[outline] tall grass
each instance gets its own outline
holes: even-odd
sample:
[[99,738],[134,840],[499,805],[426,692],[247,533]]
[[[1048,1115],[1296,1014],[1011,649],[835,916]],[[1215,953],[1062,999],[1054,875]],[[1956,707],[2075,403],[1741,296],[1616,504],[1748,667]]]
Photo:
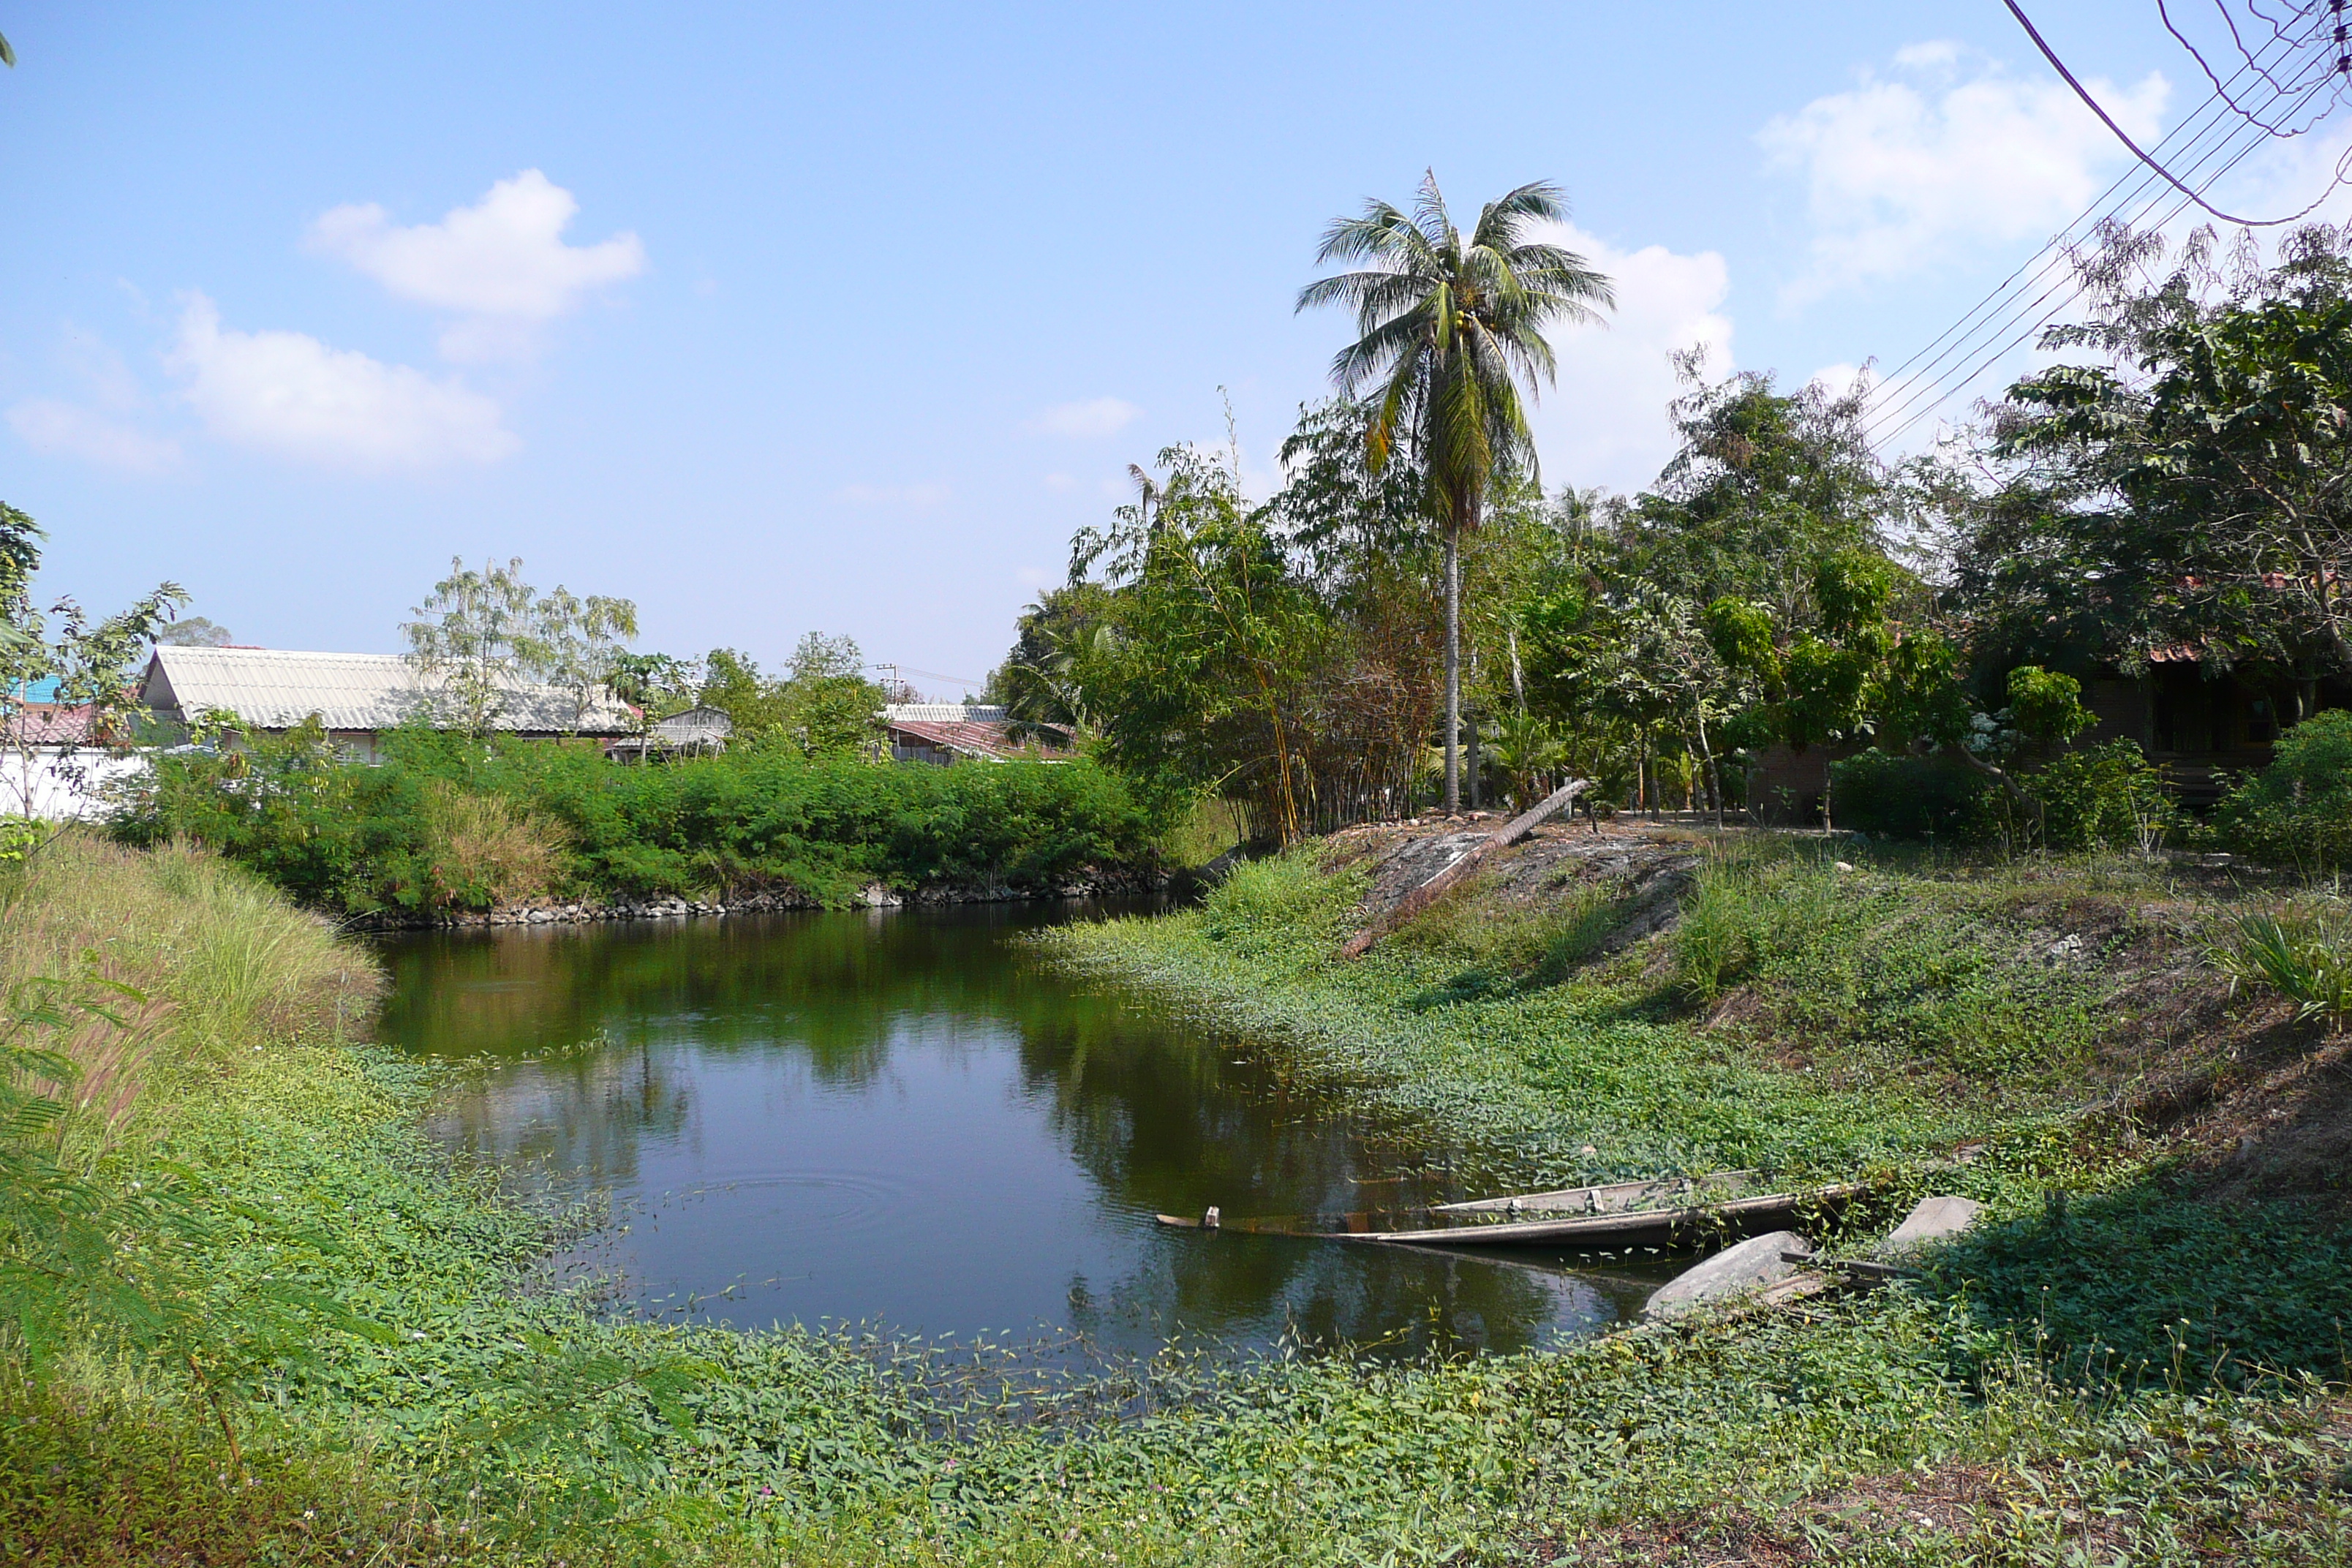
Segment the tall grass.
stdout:
[[349,1040],[373,1010],[383,981],[373,964],[319,918],[294,909],[257,878],[212,855],[177,843],[142,853],[69,831],[0,879],[0,988],[36,979],[97,978],[132,992],[113,1008],[123,1027],[95,1019],[51,1044],[76,1066],[78,1107],[116,1130],[160,1086],[159,1114],[200,1081],[278,1042]]
[[465,790],[447,779],[432,779],[424,787],[422,814],[427,876],[427,904],[436,909],[480,909],[515,905],[551,895],[567,881],[568,837],[559,825],[505,796]]
[[1248,842],[1251,836],[1246,808],[1240,803],[1212,797],[1194,801],[1183,816],[1161,836],[1159,848],[1171,864],[1183,868],[1199,868]]

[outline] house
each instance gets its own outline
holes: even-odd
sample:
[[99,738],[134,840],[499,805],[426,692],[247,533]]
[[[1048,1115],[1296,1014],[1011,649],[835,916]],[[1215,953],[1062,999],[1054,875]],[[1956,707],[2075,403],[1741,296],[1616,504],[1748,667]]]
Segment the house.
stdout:
[[2256,665],[2209,672],[2193,645],[2151,649],[2145,673],[2134,677],[2106,668],[2084,677],[2083,700],[2098,722],[2074,742],[2077,746],[2126,738],[2138,742],[2186,805],[2198,808],[2218,801],[2229,779],[2264,767],[2281,731],[2301,719],[2328,709],[2352,707],[2352,684],[2335,678],[2299,682]]
[[730,714],[715,707],[698,706],[656,721],[642,737],[634,735],[612,742],[607,752],[617,758],[643,761],[650,758],[686,755],[717,755],[725,752],[732,726]]
[[1017,738],[1007,709],[989,704],[887,704],[877,716],[893,760],[946,765],[959,761],[1067,760],[1071,754],[1066,733],[1045,726],[1046,744]]
[[5,714],[0,732],[0,814],[56,820],[79,818],[94,814],[98,793],[104,784],[137,770],[141,763],[110,749],[93,723],[91,705],[68,705],[49,701],[19,701]]
[[[457,701],[445,679],[425,676],[403,656],[274,650],[251,647],[157,647],[140,682],[139,700],[164,725],[184,730],[208,712],[229,715],[241,735],[282,734],[316,716],[335,745],[356,761],[377,762],[383,732],[418,720],[439,728],[456,727]],[[488,723],[492,731],[526,738],[633,736],[637,728],[634,710],[598,690],[588,696],[551,685],[509,679],[499,686]]]

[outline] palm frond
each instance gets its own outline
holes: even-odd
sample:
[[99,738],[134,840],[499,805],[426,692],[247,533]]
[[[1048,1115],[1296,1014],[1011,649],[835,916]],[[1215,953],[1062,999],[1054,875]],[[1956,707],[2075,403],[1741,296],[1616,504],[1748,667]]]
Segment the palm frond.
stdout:
[[1564,224],[1570,220],[1570,208],[1563,190],[1551,182],[1533,182],[1512,190],[1484,207],[1475,232],[1474,243],[1504,250],[1513,249],[1523,233],[1535,223],[1547,221]]

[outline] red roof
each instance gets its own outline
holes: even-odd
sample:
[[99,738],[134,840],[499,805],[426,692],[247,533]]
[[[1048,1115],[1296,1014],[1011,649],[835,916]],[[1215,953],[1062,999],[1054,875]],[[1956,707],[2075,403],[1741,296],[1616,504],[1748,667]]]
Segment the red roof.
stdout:
[[999,760],[1012,760],[1034,756],[1061,757],[1069,754],[1065,751],[1012,740],[1006,723],[989,721],[946,721],[894,720],[886,726],[897,744],[917,742],[962,754]]
[[68,705],[46,702],[24,702],[7,718],[5,733],[9,743],[42,746],[80,746],[93,743],[91,730],[91,704]]

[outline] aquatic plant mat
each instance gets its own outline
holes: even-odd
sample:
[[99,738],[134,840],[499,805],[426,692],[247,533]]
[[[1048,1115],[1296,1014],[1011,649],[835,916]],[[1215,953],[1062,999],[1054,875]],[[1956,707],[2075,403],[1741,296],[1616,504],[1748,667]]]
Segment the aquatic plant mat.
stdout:
[[[2148,1137],[2067,1110],[2068,1074],[2111,1097],[2108,979],[2019,956],[2004,898],[1947,904],[1880,869],[1864,908],[1912,899],[1961,955],[1942,988],[1896,988],[1886,963],[1839,946],[1843,900],[1808,900],[1811,868],[1755,868],[1756,903],[1717,912],[1726,952],[1709,1004],[1669,938],[1604,957],[1601,892],[1430,926],[1345,971],[1316,944],[1347,926],[1348,886],[1308,860],[1274,862],[1198,912],[1067,937],[1072,961],[1146,970],[1217,1010],[1248,988],[1259,1024],[1506,1173],[1611,1175],[1649,1159],[1909,1170],[1962,1135],[1984,1136],[1987,1154],[1948,1176],[1993,1205],[1991,1222],[1909,1284],[1783,1311],[1632,1331],[1553,1352],[1403,1365],[1341,1354],[1038,1369],[1023,1346],[938,1348],[867,1336],[610,1321],[582,1296],[530,1289],[532,1264],[566,1221],[438,1158],[416,1129],[430,1081],[362,1043],[369,975],[327,931],[230,868],[188,850],[141,855],[67,838],[5,889],[5,977],[94,963],[146,999],[114,1024],[27,1025],[31,1037],[114,1074],[117,1089],[29,1135],[113,1223],[113,1250],[88,1257],[75,1331],[35,1344],[13,1312],[32,1300],[25,1210],[1,1237],[12,1314],[0,1370],[0,1560],[50,1563],[916,1563],[2341,1562],[2352,1557],[2352,1413],[2339,1386],[2352,1270],[2322,1205],[2264,1194],[2228,1207],[2179,1201]],[[1772,987],[1784,962],[1836,976],[1856,1014],[1807,1013],[1804,1062],[1769,1027],[1736,1037],[1707,1022],[1742,987],[1762,1014],[1800,1004]],[[2019,1009],[1994,1077],[1978,1074],[1953,995]],[[2060,1024],[2035,1057],[2028,979]]]

